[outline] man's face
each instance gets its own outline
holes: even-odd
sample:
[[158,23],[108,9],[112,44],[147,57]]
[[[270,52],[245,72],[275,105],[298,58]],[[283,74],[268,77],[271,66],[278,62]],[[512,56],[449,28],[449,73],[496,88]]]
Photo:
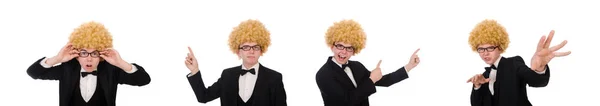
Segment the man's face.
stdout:
[[501,51],[499,47],[495,45],[487,44],[482,44],[477,47],[477,51],[479,54],[479,55],[481,58],[486,64],[493,65],[496,60],[500,57]]
[[77,59],[79,62],[81,66],[85,71],[90,72],[91,72],[97,69],[97,67],[100,61],[100,53],[94,49],[91,49],[85,48],[83,49],[78,49],[80,50],[79,57],[77,57]]
[[331,49],[334,54],[333,56],[336,62],[340,64],[346,64],[348,61],[350,57],[354,55],[354,50],[355,48],[351,46],[352,45],[347,43],[341,42],[336,42],[331,48]]
[[251,65],[257,64],[260,57],[262,53],[261,48],[263,48],[255,43],[256,42],[249,43],[248,42],[246,43],[241,44],[237,55],[243,60],[244,64]]

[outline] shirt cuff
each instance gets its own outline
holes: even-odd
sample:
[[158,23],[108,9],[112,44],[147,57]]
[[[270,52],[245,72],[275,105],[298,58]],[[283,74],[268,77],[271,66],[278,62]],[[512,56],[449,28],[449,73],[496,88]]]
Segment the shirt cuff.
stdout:
[[481,86],[476,88],[475,86],[474,89],[475,90],[477,90],[481,88]]
[[540,72],[534,71],[538,74],[545,74],[548,69],[547,67],[544,71]]
[[131,71],[127,71],[125,72],[131,74],[137,71],[138,70],[136,66],[132,64],[131,67],[132,65],[132,70]]
[[199,73],[199,71],[194,74],[190,73],[186,76],[189,77],[194,76],[194,75]]
[[52,66],[53,65],[49,65],[44,62],[46,62],[48,58],[44,58],[40,63],[41,66],[45,68],[51,68]]

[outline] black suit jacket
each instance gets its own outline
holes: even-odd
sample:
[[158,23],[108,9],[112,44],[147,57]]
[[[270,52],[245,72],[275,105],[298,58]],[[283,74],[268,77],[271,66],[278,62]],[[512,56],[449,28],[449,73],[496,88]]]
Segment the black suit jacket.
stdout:
[[[202,78],[200,72],[199,72],[192,76],[188,77],[188,80],[197,98],[198,102],[202,103],[206,103],[220,97],[221,106],[236,106],[239,95],[239,89],[238,85],[240,74],[240,70],[242,70],[242,65],[226,69],[222,72],[221,77],[213,85],[206,88]],[[248,104],[251,106],[287,106],[286,99],[286,95],[284,87],[282,80],[282,75],[278,72],[260,65],[259,66],[259,70],[257,78],[254,89],[252,95],[253,104]]]
[[355,87],[348,76],[339,65],[332,61],[332,57],[329,57],[324,65],[320,69],[316,75],[316,81],[320,90],[325,106],[369,106],[368,96],[376,92],[375,86],[382,86],[387,87],[408,78],[407,72],[403,67],[394,72],[384,75],[378,82],[374,83],[372,81],[369,77],[370,77],[370,71],[365,68],[364,65],[357,61],[349,61],[348,66],[351,70],[357,86]]
[[[27,70],[28,75],[34,79],[51,80],[59,80],[59,84],[60,106],[68,106],[72,96],[82,96],[80,95],[73,95],[74,90],[79,86],[81,67],[78,61],[74,59],[57,66],[49,68],[45,68],[39,63],[45,58],[42,58],[32,64]],[[138,69],[136,72],[130,74],[117,67],[110,64],[105,61],[101,61],[98,65],[97,83],[100,83],[102,90],[104,90],[104,94],[107,101],[106,101],[109,106],[115,106],[115,102],[117,89],[117,84],[125,84],[137,86],[141,86],[149,84],[151,80],[149,76],[142,67],[136,64],[132,64]]]
[[[527,95],[526,86],[528,85],[532,87],[544,87],[548,84],[550,75],[550,69],[546,64],[546,72],[543,74],[539,74],[532,70],[524,63],[523,59],[519,56],[514,57],[506,58],[502,57],[497,67],[496,80],[494,86],[494,95],[491,95],[489,88],[489,83],[483,84],[478,90],[472,90],[471,97],[471,105],[474,106],[532,106],[528,99]],[[489,78],[490,71],[491,70],[487,69],[483,74],[485,78]]]

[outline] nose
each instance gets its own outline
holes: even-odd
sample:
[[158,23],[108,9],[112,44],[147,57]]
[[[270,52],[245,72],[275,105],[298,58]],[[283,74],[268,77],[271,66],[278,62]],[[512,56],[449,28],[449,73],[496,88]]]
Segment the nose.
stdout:
[[89,62],[93,61],[92,60],[92,59],[89,55],[88,57],[84,57],[85,60]]
[[254,54],[255,52],[255,50],[251,50],[253,49],[249,50],[250,55],[251,54]]
[[483,54],[485,56],[487,56],[491,53],[488,51],[484,51]]

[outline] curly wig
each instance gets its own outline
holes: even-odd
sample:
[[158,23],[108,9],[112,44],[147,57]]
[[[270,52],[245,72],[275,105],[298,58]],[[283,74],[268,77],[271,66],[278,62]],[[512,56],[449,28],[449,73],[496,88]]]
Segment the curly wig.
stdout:
[[265,53],[270,45],[271,43],[270,37],[270,33],[261,22],[257,20],[253,20],[249,19],[240,23],[237,27],[233,28],[233,31],[230,33],[228,43],[229,46],[231,51],[236,55],[239,51],[240,45],[244,43],[254,42],[261,47],[261,55]]
[[69,38],[69,42],[72,43],[73,47],[78,49],[89,48],[89,49],[104,50],[113,46],[112,41],[113,40],[111,35],[108,31],[104,26],[103,24],[95,22],[91,21],[93,22],[88,22],[81,25],[72,32]]
[[341,20],[343,21],[335,22],[334,25],[330,26],[326,33],[325,37],[326,41],[325,43],[330,47],[333,47],[334,43],[338,42],[342,42],[351,44],[354,49],[354,54],[358,54],[361,50],[365,48],[366,42],[366,35],[362,28],[360,24],[353,20]]
[[485,44],[489,44],[498,46],[502,53],[507,49],[510,42],[506,29],[500,24],[497,21],[493,20],[486,19],[476,25],[474,29],[470,32],[469,41],[468,41],[473,51],[477,52],[477,47],[480,45]]

